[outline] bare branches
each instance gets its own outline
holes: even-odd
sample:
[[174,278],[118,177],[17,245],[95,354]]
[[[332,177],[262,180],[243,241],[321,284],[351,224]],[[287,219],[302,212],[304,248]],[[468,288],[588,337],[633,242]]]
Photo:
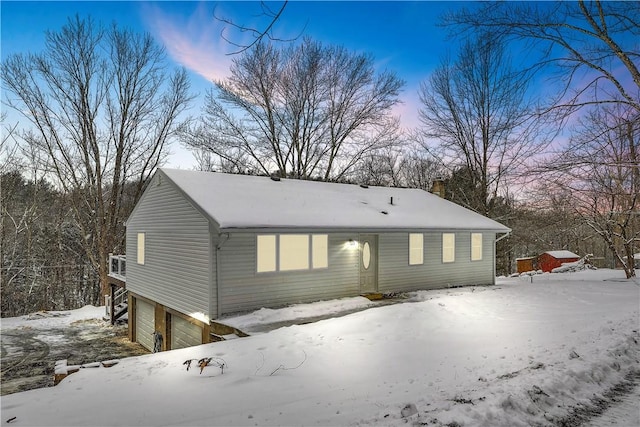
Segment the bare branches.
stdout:
[[40,158],[47,163],[42,166],[69,197],[74,219],[83,236],[92,236],[85,243],[86,254],[100,274],[103,291],[106,292],[107,257],[110,252],[123,251],[123,222],[155,168],[161,164],[167,152],[167,146],[181,126],[178,119],[190,102],[189,85],[185,69],[168,72],[164,49],[156,45],[149,34],[140,35],[114,26],[106,29],[89,18],[85,19],[75,16],[59,32],[47,32],[45,49],[41,54],[11,55],[2,66],[2,76],[7,88],[16,98],[8,100],[8,105],[22,114],[33,125],[19,136],[27,146],[41,154]]
[[403,83],[395,74],[388,72],[374,73],[372,56],[351,53],[342,47],[324,46],[305,37],[302,44],[285,49],[276,49],[273,45],[258,44],[253,49],[234,59],[229,80],[216,83],[216,90],[207,94],[205,114],[199,125],[191,128],[182,135],[186,144],[197,150],[205,149],[213,153],[228,167],[247,173],[277,173],[281,176],[306,179],[313,178],[328,180],[343,179],[366,154],[372,151],[397,144],[399,132],[399,121],[390,115],[390,108],[399,102],[398,95]]
[[197,361],[197,365],[200,369],[200,375],[206,367],[211,366],[216,366],[221,370],[221,374],[224,374],[224,370],[227,365],[224,359],[216,357],[205,357],[200,359],[190,359],[183,362],[183,366],[185,364],[187,372],[190,369],[192,362]]
[[282,38],[274,35],[273,31],[274,27],[282,15],[288,3],[288,0],[284,0],[278,10],[271,8],[270,3],[263,1],[260,2],[261,12],[261,18],[266,18],[267,24],[262,28],[257,28],[237,23],[231,19],[218,15],[214,9],[214,19],[226,25],[230,28],[240,33],[247,33],[251,36],[251,41],[245,43],[231,40],[227,34],[227,27],[221,33],[221,38],[237,49],[226,55],[235,55],[243,53],[259,43],[266,41],[282,41],[286,42],[296,40],[304,31],[304,27],[299,34],[292,38]]
[[[272,370],[269,376],[272,376],[279,371],[292,370],[298,369],[299,368],[305,363],[307,359],[307,355],[305,351],[303,349],[303,352],[304,356],[302,360],[298,365],[290,367],[285,367],[284,365],[280,364],[279,366]],[[254,375],[257,375],[260,370],[264,367],[265,360],[264,355],[263,353],[259,353],[261,354],[261,364],[257,367],[255,372]]]
[[294,370],[299,368],[306,362],[307,358],[306,352],[303,351],[304,357],[302,361],[297,365],[292,367],[285,367],[285,366],[281,364],[270,373],[269,376],[273,376],[276,372],[280,371],[289,370]]
[[[221,370],[221,374],[224,374],[224,370],[228,365],[224,359],[217,357],[204,357],[200,359],[189,359],[183,362],[183,364],[186,368],[187,372],[191,368],[192,362],[197,362],[197,365],[200,369],[200,375],[206,367],[213,366],[217,367]],[[289,367],[282,365],[282,364],[272,370],[268,376],[272,376],[279,371],[292,370],[300,368],[307,360],[307,354],[303,349],[304,358],[298,365]],[[257,367],[254,375],[257,375],[264,365],[265,361],[263,353],[260,353],[262,358],[261,365]]]
[[640,36],[640,8],[634,2],[580,2],[529,3],[491,3],[478,10],[467,10],[449,15],[444,21],[458,30],[468,30],[487,29],[498,32],[508,38],[526,43],[526,47],[532,55],[536,46],[541,49],[533,67],[538,70],[546,69],[550,66],[556,66],[561,78],[561,86],[547,111],[565,116],[583,107],[598,104],[623,103],[640,112],[640,51],[638,43]]
[[611,251],[625,270],[627,277],[633,277],[635,273],[633,263],[634,248],[640,243],[640,215],[638,214],[640,205],[640,115],[630,108],[620,104],[614,107],[602,108],[592,111],[581,120],[568,146],[547,165],[546,177],[556,185],[566,189],[575,211],[590,228],[605,241]]
[[448,165],[452,178],[450,185],[455,201],[488,216],[492,215],[492,202],[528,157],[530,152],[539,147],[534,138],[532,103],[524,98],[532,75],[516,71],[511,63],[501,39],[494,34],[481,34],[472,42],[464,44],[455,61],[445,60],[421,87],[419,92],[421,104],[420,118],[424,126],[421,137],[427,150],[432,150],[431,141],[437,141],[435,145],[440,155]]

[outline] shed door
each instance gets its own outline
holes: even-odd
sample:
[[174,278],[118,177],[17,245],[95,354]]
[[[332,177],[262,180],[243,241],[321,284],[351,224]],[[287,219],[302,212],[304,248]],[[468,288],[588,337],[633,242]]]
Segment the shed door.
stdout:
[[202,328],[176,315],[172,315],[170,320],[171,324],[171,349],[173,350],[202,344]]
[[378,288],[377,280],[378,258],[378,254],[377,235],[363,235],[365,234],[359,236],[360,244],[360,293],[377,292]]
[[139,343],[152,352],[154,347],[153,342],[153,334],[155,330],[155,310],[153,305],[140,299],[136,299],[135,306],[135,341]]

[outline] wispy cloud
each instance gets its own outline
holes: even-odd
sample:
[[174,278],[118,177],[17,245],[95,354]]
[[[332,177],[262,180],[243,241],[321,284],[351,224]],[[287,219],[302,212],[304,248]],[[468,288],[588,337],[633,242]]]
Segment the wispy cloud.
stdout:
[[220,35],[225,26],[214,18],[212,4],[207,2],[194,3],[194,11],[188,16],[169,13],[163,6],[172,3],[142,3],[142,11],[146,25],[151,33],[165,46],[170,57],[179,64],[209,80],[219,80],[229,75],[229,69],[232,58],[224,53],[228,48],[227,43]]

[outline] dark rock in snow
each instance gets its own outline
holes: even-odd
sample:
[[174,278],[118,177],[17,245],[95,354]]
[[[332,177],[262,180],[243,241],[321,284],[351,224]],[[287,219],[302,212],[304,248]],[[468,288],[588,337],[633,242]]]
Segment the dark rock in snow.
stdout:
[[412,403],[405,405],[405,407],[401,410],[401,415],[404,419],[405,418],[412,416],[418,413],[418,411],[416,405]]

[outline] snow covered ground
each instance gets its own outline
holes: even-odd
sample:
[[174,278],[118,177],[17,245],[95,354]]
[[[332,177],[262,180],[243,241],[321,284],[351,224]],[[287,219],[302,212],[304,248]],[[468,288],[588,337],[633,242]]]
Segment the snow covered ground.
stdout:
[[[599,270],[536,276],[532,281],[519,278],[499,279],[496,287],[474,287],[412,293],[409,303],[376,306],[341,317],[303,325],[288,326],[246,338],[127,359],[110,368],[83,369],[63,380],[59,386],[2,396],[2,423],[11,420],[12,425],[357,425],[479,425],[494,426],[547,425],[569,416],[574,409],[591,402],[640,370],[640,283],[624,279],[621,271]],[[286,320],[301,316],[320,316],[329,304],[320,304],[300,314],[300,306],[275,312],[264,311],[235,320],[248,325],[268,319]],[[224,374],[215,366],[185,370],[184,360],[211,357],[225,364]],[[31,325],[38,320],[3,319],[2,328]],[[49,319],[53,324],[64,317]]]

